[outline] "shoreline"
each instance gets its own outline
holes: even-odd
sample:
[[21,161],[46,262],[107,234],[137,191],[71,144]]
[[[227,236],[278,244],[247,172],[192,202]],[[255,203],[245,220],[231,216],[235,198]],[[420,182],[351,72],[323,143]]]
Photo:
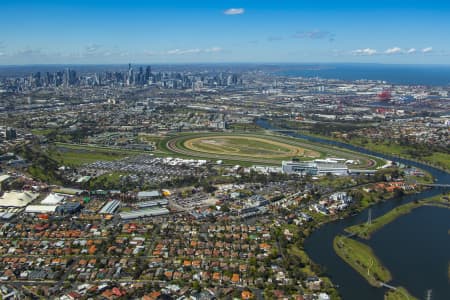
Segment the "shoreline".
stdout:
[[418,202],[412,202],[398,206],[385,214],[377,218],[371,222],[371,224],[364,223],[358,224],[345,228],[346,232],[359,237],[367,240],[371,238],[371,235],[385,226],[391,223],[400,217],[411,213],[415,209],[427,205],[435,206],[450,209],[450,202],[443,197],[448,197],[443,194],[441,195],[432,197],[417,201]]
[[333,241],[333,248],[336,254],[363,277],[371,285],[375,287],[382,287],[381,282],[388,282],[392,280],[392,276],[389,270],[384,266],[380,260],[375,254],[371,247],[351,238],[343,236],[336,236]]

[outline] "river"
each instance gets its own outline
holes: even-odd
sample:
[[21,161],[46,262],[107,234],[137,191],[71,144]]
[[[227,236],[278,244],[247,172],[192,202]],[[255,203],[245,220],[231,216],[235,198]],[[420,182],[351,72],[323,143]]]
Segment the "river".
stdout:
[[[410,215],[399,218],[373,235],[372,239],[367,242],[386,265],[393,275],[393,284],[405,286],[415,297],[423,299],[427,289],[433,289],[433,300],[447,299],[450,294],[447,272],[439,272],[432,265],[447,269],[447,264],[442,265],[442,261],[450,261],[450,248],[447,230],[450,218],[449,211],[445,209],[428,207],[414,210]],[[311,234],[305,243],[305,250],[313,261],[325,267],[327,275],[338,285],[340,293],[345,300],[383,300],[385,289],[372,287],[363,278],[336,255],[331,244],[335,236],[343,233],[346,227],[364,222],[368,219],[366,210],[357,215],[325,224]],[[435,178],[435,183],[450,184],[450,174],[436,168],[417,162],[379,153],[359,147],[340,142],[304,135],[287,130],[282,132],[290,136],[320,143],[336,146],[398,162],[425,170]],[[373,219],[380,216],[399,205],[440,194],[444,189],[432,188],[416,194],[399,197],[383,202],[378,203],[371,207]],[[255,122],[261,127],[270,130],[277,130],[265,120],[260,119]],[[432,246],[426,247],[413,247],[414,244],[421,245],[426,244]],[[429,232],[425,237],[420,232]],[[414,269],[410,267],[415,265],[420,269]],[[442,237],[442,230],[446,236]],[[441,243],[444,239],[448,243]],[[411,246],[405,248],[405,244]]]

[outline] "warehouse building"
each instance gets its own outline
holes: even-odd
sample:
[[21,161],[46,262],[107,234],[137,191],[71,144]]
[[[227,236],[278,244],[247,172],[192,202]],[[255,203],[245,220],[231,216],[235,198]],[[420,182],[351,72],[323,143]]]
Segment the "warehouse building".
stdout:
[[69,214],[73,214],[81,210],[82,209],[82,205],[80,203],[76,202],[70,202],[57,206],[56,211],[57,214],[64,215]]
[[144,191],[138,192],[137,197],[139,201],[150,200],[161,197],[161,195],[160,191],[156,190],[152,190],[154,191]]
[[118,200],[112,200],[108,202],[102,207],[102,208],[99,212],[99,214],[112,214],[116,211],[119,206],[121,202]]
[[28,205],[25,210],[26,213],[54,213],[56,210],[57,209],[57,205]]
[[166,199],[158,199],[160,200],[147,201],[136,203],[136,206],[139,208],[145,208],[159,206],[164,206],[168,205],[168,200]]
[[141,218],[152,217],[168,214],[171,212],[166,208],[159,208],[153,207],[155,208],[148,208],[126,212],[122,212],[118,215],[120,215],[121,219],[126,220]]

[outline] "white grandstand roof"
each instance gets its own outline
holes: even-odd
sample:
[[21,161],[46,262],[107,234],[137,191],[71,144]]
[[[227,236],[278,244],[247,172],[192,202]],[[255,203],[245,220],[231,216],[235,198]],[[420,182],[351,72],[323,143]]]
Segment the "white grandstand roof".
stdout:
[[0,206],[5,207],[23,207],[27,205],[34,200],[39,196],[39,193],[34,193],[26,191],[24,192],[11,191],[13,192],[8,192],[3,195],[0,199]]
[[41,201],[41,204],[50,205],[58,204],[60,202],[64,199],[64,196],[58,194],[50,193],[45,199]]

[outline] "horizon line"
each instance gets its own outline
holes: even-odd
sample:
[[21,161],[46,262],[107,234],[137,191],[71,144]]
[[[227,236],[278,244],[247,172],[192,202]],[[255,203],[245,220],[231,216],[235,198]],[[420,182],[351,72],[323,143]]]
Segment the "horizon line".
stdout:
[[426,66],[450,66],[450,63],[405,63],[395,62],[391,63],[387,62],[275,62],[271,61],[251,62],[238,62],[234,61],[224,62],[202,62],[140,62],[106,63],[47,63],[25,64],[0,64],[0,68],[7,67],[21,67],[44,66],[113,66],[140,65],[165,65],[163,66],[172,65],[222,65],[226,64],[239,65],[262,65],[266,64],[273,65],[315,65],[319,64],[336,65],[350,64],[363,65],[381,65]]

